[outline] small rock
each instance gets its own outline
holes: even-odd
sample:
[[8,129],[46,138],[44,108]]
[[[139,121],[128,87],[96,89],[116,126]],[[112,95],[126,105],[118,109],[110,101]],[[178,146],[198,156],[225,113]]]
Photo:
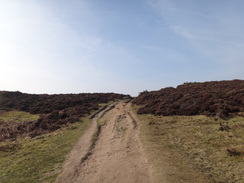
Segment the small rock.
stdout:
[[227,152],[229,156],[240,156],[241,154],[241,152],[239,152],[235,149],[227,149]]

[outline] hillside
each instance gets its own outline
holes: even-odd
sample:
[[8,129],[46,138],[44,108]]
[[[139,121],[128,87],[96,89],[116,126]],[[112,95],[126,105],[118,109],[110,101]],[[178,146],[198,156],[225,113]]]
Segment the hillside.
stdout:
[[15,138],[19,136],[29,136],[34,137],[41,134],[50,132],[58,129],[70,123],[76,122],[78,118],[90,114],[94,110],[98,110],[101,103],[106,103],[117,99],[130,98],[130,96],[126,95],[111,93],[96,93],[92,94],[88,93],[78,94],[63,94],[49,95],[45,94],[41,95],[31,94],[27,94],[19,92],[0,91],[0,112],[3,113],[14,111],[24,111],[33,114],[40,114],[39,119],[35,120],[28,120],[16,122],[10,120],[7,123],[0,119],[0,131],[2,135],[0,137],[0,141],[11,138]]
[[233,80],[229,81],[216,81],[200,83],[185,83],[176,87],[177,88],[170,87],[162,89],[158,91],[147,92],[147,91],[141,93],[138,97],[133,100],[133,104],[142,105],[138,110],[138,114],[146,114],[151,113],[151,114],[168,116],[175,115],[196,115],[200,114],[210,116],[227,117],[230,113],[243,112],[244,110],[244,80]]
[[[162,173],[166,174],[168,182],[190,182],[191,179],[193,182],[224,183],[244,183],[244,144],[243,146],[244,138],[244,80],[233,80],[231,81],[218,81],[199,83],[185,83],[174,88],[172,87],[162,89],[158,91],[146,92],[142,92],[138,97],[133,100],[135,110],[139,115],[138,116],[142,124],[141,135],[152,163],[159,171],[157,175],[162,182],[166,182]],[[199,176],[194,174],[193,170],[197,170],[206,180],[198,180]]]
[[244,110],[244,81],[239,80],[219,81],[200,83],[186,83],[175,88],[165,88],[158,91],[143,92],[131,102],[131,96],[111,93],[42,95],[25,94],[20,92],[12,92],[0,91],[0,182],[25,182],[29,183],[36,182],[92,182],[152,182],[159,183],[164,182],[173,183],[177,182],[192,183],[214,183],[218,182],[233,183],[243,183],[244,177],[244,147],[243,143],[244,135]]

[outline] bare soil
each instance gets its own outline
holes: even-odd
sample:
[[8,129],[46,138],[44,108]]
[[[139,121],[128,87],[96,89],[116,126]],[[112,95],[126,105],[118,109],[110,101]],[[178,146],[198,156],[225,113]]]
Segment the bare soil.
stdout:
[[148,162],[146,154],[144,152],[143,146],[139,138],[139,133],[140,125],[139,121],[134,113],[130,111],[131,103],[120,102],[113,108],[110,106],[99,113],[94,117],[90,126],[85,135],[78,142],[69,156],[63,167],[61,174],[57,177],[56,182],[59,183],[83,182],[90,183],[106,183],[110,182],[117,183],[148,183],[153,182],[152,172],[152,168]]

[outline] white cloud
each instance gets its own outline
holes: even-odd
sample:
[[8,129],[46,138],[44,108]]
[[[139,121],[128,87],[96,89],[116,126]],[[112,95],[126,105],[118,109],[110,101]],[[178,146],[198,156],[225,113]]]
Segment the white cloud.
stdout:
[[172,28],[174,32],[174,33],[178,34],[183,37],[187,39],[193,39],[191,40],[196,39],[201,39],[195,35],[190,31],[189,30],[179,26],[176,26]]
[[[157,0],[149,2],[154,2],[154,7],[157,12],[162,16],[167,23],[169,29],[173,31],[176,34],[182,37],[190,40],[194,40],[207,41],[223,44],[235,46],[244,46],[243,42],[244,40],[244,36],[241,35],[244,30],[244,25],[240,22],[240,18],[236,18],[239,12],[225,15],[223,11],[216,9],[214,13],[205,14],[205,12],[198,12],[198,9],[193,10],[193,8],[196,8],[190,0],[184,7],[180,7],[178,1],[170,0]],[[165,20],[164,14],[165,10],[169,16]],[[178,11],[172,11],[176,9]],[[155,6],[160,5],[162,6]],[[238,6],[238,4],[235,5]]]
[[168,13],[169,12],[178,12],[179,10],[174,4],[172,0],[147,0],[148,4],[150,5],[158,11],[159,11],[165,15],[165,17]]

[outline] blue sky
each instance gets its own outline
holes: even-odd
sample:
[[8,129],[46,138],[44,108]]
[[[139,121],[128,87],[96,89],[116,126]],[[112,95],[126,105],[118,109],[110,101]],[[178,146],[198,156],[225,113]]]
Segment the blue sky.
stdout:
[[176,86],[185,82],[196,82],[218,80],[244,79],[244,10],[244,1],[240,0],[135,0],[38,0],[0,0],[0,90],[7,90],[31,93],[72,93],[93,92],[114,92],[135,95],[144,90],[156,90],[169,86]]

